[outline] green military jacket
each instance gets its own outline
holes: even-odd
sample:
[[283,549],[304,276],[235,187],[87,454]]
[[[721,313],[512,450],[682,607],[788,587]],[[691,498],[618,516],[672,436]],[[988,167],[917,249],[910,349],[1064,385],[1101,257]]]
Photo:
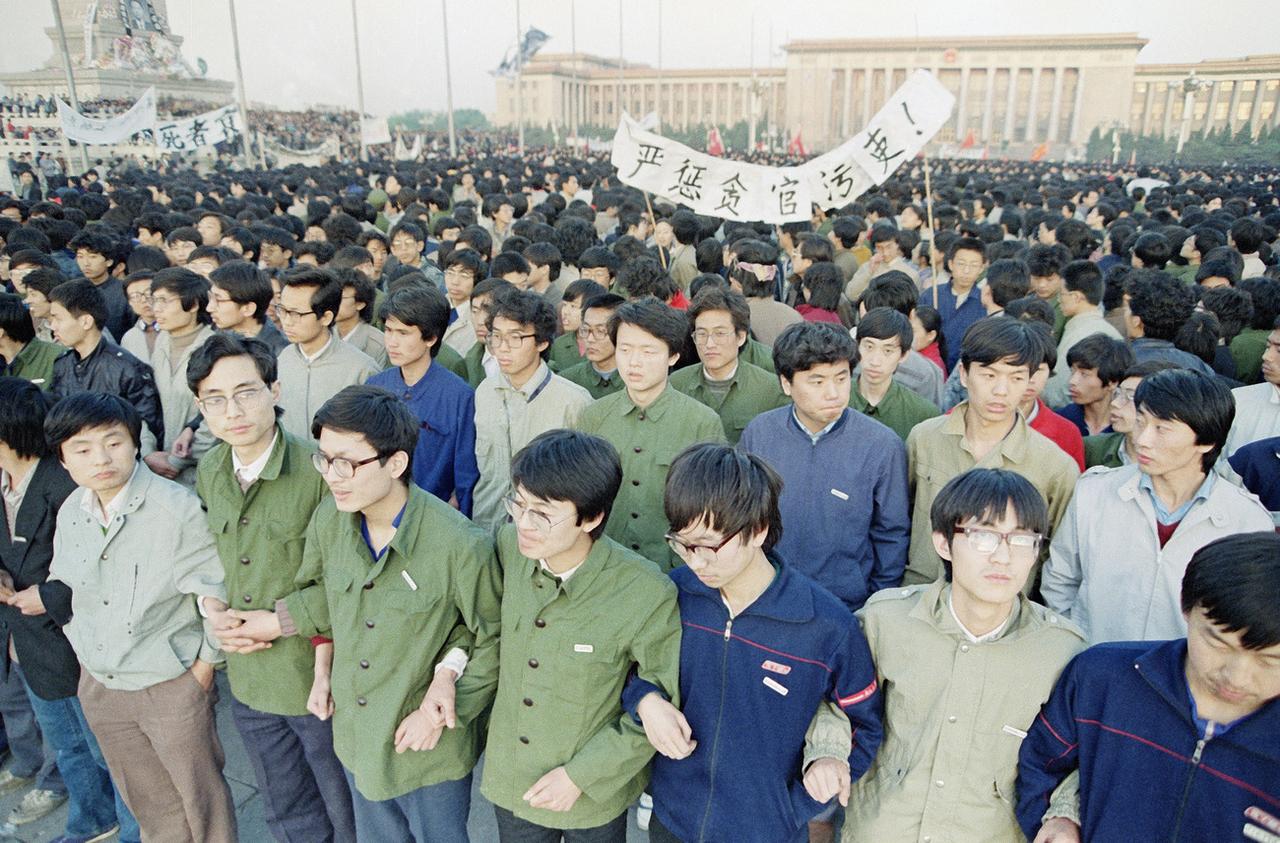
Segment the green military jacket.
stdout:
[[586,359],[579,352],[576,333],[565,333],[556,338],[551,344],[548,359],[548,363],[552,370],[558,373]]
[[721,396],[714,395],[703,377],[704,367],[701,363],[678,370],[669,377],[671,386],[716,411],[722,423],[724,432],[730,444],[737,445],[746,426],[759,414],[789,404],[789,399],[783,394],[777,375],[740,360],[727,392]]
[[[458,686],[459,710],[476,708],[466,698],[488,686],[498,685],[489,726],[482,791],[490,801],[533,823],[552,828],[589,828],[605,824],[627,810],[648,783],[647,765],[654,752],[641,726],[621,708],[621,693],[631,671],[657,686],[678,706],[681,627],[675,586],[654,564],[605,537],[597,540],[581,566],[563,582],[520,553],[514,528],[506,524],[498,533],[498,557],[503,583],[500,664],[494,664],[482,651],[498,647],[480,645]],[[521,797],[543,775],[561,765],[583,793],[567,813],[531,808]]]
[[475,721],[444,731],[435,750],[396,754],[393,735],[404,718],[419,706],[434,675],[434,666],[455,643],[459,626],[479,641],[500,619],[500,587],[491,538],[449,505],[412,485],[400,525],[382,557],[375,561],[363,537],[360,513],[339,513],[331,497],[318,506],[308,526],[303,564],[296,581],[300,589],[283,600],[300,636],[329,635],[335,644],[331,683],[335,710],[333,729],[335,752],[365,798],[382,802],[428,785],[459,779],[471,772],[479,755],[481,735]]
[[54,359],[67,349],[58,344],[34,338],[26,345],[2,371],[4,375],[23,378],[35,384],[46,392],[51,388]]
[[776,372],[772,356],[772,349],[768,346],[748,337],[746,344],[742,346],[739,358],[741,362],[746,362],[772,373]]
[[1125,433],[1111,432],[1092,435],[1084,437],[1084,443],[1086,468],[1092,468],[1096,466],[1115,467],[1120,467],[1127,464],[1121,455],[1124,448]]
[[463,366],[464,372],[460,375],[475,389],[487,376],[483,363],[485,348],[484,344],[477,342],[467,353],[463,359]]
[[[328,493],[326,484],[310,463],[313,447],[278,428],[270,457],[257,481],[244,493],[235,479],[231,446],[219,442],[202,457],[196,469],[196,491],[207,513],[208,522],[225,575],[229,606],[238,609],[274,609],[275,601],[295,591],[294,581],[303,560],[304,535],[314,509]],[[227,654],[227,672],[234,698],[257,711],[297,717],[307,714],[307,702],[314,676],[314,649],[307,638],[295,636],[278,640],[270,648],[249,654]]]
[[622,377],[615,371],[612,377],[606,379],[600,376],[593,367],[591,361],[584,359],[582,362],[575,364],[560,372],[560,376],[588,390],[593,399],[598,399],[622,390],[624,386]]
[[623,545],[656,562],[665,570],[675,567],[676,561],[664,538],[669,527],[663,507],[664,487],[668,471],[674,458],[689,445],[706,441],[725,442],[725,436],[719,417],[708,407],[669,386],[654,402],[644,409],[636,407],[625,390],[598,400],[584,409],[578,420],[577,429],[603,437],[618,450],[623,470],[623,481],[606,526],[606,534]]
[[452,347],[442,344],[433,363],[438,363],[464,380],[468,380],[468,372],[466,364],[462,356],[457,353]]
[[1235,363],[1237,379],[1246,384],[1260,383],[1261,360],[1266,348],[1267,338],[1270,333],[1269,329],[1244,328],[1229,344],[1229,349]]
[[873,406],[860,394],[856,382],[851,390],[849,406],[889,427],[905,441],[912,428],[921,421],[941,415],[939,408],[926,399],[910,391],[895,381],[891,381],[889,389],[879,403]]

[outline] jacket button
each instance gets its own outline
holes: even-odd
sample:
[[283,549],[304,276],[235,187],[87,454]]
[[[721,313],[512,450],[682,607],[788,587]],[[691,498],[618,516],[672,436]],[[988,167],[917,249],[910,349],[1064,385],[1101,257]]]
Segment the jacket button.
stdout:
[[372,581],[364,583],[363,588],[365,590],[371,590],[374,586],[374,582]]
[[633,479],[631,482],[632,485],[636,487],[640,486],[640,481],[638,480]]
[[944,781],[942,780],[936,780],[934,784],[935,784],[935,786],[939,788],[943,788],[944,786]]
[[534,622],[535,627],[540,628],[545,628],[547,622],[542,618],[537,618]]
[[643,421],[645,421],[647,417],[645,412],[642,411],[638,416],[638,420]]
[[358,697],[356,701],[359,706],[365,706],[367,703],[367,699],[364,696]]
[[245,565],[249,565],[251,561],[249,558],[245,557],[240,559],[240,564]]
[[953,715],[947,718],[949,723],[956,723],[957,721],[957,717]]
[[104,552],[100,557],[101,560],[107,560],[108,557],[106,553]]
[[371,629],[375,627],[374,621],[370,619],[365,621],[365,624],[367,628]]
[[634,543],[630,545],[630,546],[633,551],[638,551],[640,548],[638,544]]
[[960,650],[962,653],[966,653],[970,650],[969,645],[965,644],[960,646]]
[[630,513],[630,514],[633,519],[637,519],[640,517],[638,513],[634,512]]
[[642,453],[643,449],[641,447],[637,446],[633,448],[634,453],[638,454]]
[[535,658],[531,658],[528,662],[528,666],[533,669],[537,669],[539,665],[539,661]]
[[252,599],[250,595],[244,595],[242,598],[244,603],[248,604],[252,602]]
[[107,600],[103,600],[103,604],[104,606],[108,606],[109,605],[109,601]]
[[246,526],[250,523],[248,517],[242,517],[239,521],[240,526]]
[[369,664],[368,660],[361,659],[358,665],[363,669],[369,669]]
[[520,736],[519,741],[523,744],[528,745],[530,741],[527,736]]
[[533,700],[527,697],[523,699],[523,704],[527,707],[533,707]]

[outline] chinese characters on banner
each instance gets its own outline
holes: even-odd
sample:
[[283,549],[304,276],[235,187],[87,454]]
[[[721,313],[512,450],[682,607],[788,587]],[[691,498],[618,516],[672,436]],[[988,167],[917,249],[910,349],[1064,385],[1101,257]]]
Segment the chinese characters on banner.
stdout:
[[155,141],[159,151],[164,153],[189,151],[225,142],[233,142],[244,133],[237,105],[228,106],[190,118],[157,123],[155,127]]
[[810,219],[811,206],[834,207],[848,203],[871,187],[883,183],[903,162],[913,159],[950,116],[956,98],[927,71],[917,70],[858,134],[835,149],[800,166],[775,168],[711,157],[644,129],[625,114],[614,139],[611,160],[622,182],[691,208],[697,213],[735,220],[780,223]]
[[57,101],[58,112],[63,134],[68,139],[87,144],[108,145],[127,141],[134,135],[144,131],[150,131],[156,123],[156,102],[154,87],[147,89],[126,113],[110,118],[93,118],[81,114],[59,97]]

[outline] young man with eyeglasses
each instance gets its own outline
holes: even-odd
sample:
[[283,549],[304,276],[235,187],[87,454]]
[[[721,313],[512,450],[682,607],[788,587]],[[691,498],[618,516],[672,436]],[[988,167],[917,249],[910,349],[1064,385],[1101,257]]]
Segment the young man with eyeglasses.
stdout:
[[624,389],[622,378],[618,375],[615,348],[609,336],[608,323],[614,312],[627,300],[623,297],[609,292],[586,300],[582,311],[581,322],[575,333],[577,339],[583,343],[585,360],[565,369],[560,373],[565,379],[586,389],[593,399],[599,399]]
[[[1212,469],[1225,443],[1235,412],[1231,391],[1215,377],[1184,369],[1171,369],[1145,377],[1135,392],[1136,421],[1133,436],[1138,463],[1119,469],[1092,469],[1080,480],[1051,546],[1040,587],[1045,603],[1083,628],[1092,643],[1180,638],[1186,636],[1186,620],[1178,604],[1178,585],[1194,552],[1215,539],[1234,533],[1274,529],[1271,516],[1256,498],[1215,474]],[[1116,554],[1115,537],[1124,536],[1124,553]]]
[[1113,468],[1137,463],[1137,452],[1133,434],[1136,421],[1135,393],[1143,378],[1163,370],[1177,368],[1175,364],[1158,361],[1149,361],[1130,366],[1112,390],[1109,397],[1108,432],[1084,437],[1086,468],[1101,466]]
[[[962,341],[969,328],[987,314],[976,286],[987,266],[985,247],[981,240],[970,237],[963,237],[956,240],[947,251],[946,264],[951,278],[945,283],[937,286],[937,308],[942,324],[942,332],[948,353],[945,361],[948,373],[954,368],[960,357]],[[933,306],[934,288],[920,293],[917,306]]]
[[681,632],[674,588],[653,563],[606,537],[604,526],[626,480],[616,450],[601,438],[575,431],[554,430],[536,437],[515,456],[511,468],[512,495],[505,503],[513,522],[498,532],[498,560],[502,578],[501,637],[478,638],[471,661],[456,687],[458,727],[478,716],[492,698],[482,792],[494,805],[501,843],[568,840],[583,843],[625,843],[628,806],[643,792],[653,750],[639,724],[621,708],[622,691],[629,676],[635,675],[678,703],[677,677]]
[[740,359],[740,354],[748,339],[750,328],[750,311],[747,301],[741,294],[715,286],[708,286],[699,292],[687,311],[688,328],[701,363],[678,370],[671,377],[672,387],[714,410],[720,418],[729,443],[736,445],[750,422],[760,414],[786,405],[787,400],[775,375]]
[[[226,587],[236,610],[274,609],[275,601],[296,591],[295,577],[302,563],[304,535],[314,510],[328,491],[312,465],[313,444],[288,434],[279,422],[277,402],[280,391],[275,357],[264,342],[227,332],[214,335],[192,354],[185,375],[209,429],[219,442],[199,462],[195,489],[203,504],[226,579]],[[313,717],[308,707],[317,659],[326,665],[332,657],[333,642],[291,636],[267,646],[240,639],[234,626],[220,632],[232,694],[231,713],[242,738],[263,800],[266,824],[277,840],[355,841],[350,791],[333,749],[332,729],[324,708]]]
[[[867,644],[853,616],[836,597],[773,552],[784,522],[778,500],[783,481],[763,459],[720,444],[706,443],[689,447],[674,460],[665,486],[664,507],[671,529],[665,539],[684,565],[670,572],[677,589],[681,624],[679,701],[638,675],[629,682],[622,699],[657,751],[653,766],[654,815],[649,829],[652,843],[715,839],[764,843],[809,841],[808,824],[836,796],[847,802],[850,784],[868,769],[881,741],[878,685]],[[817,710],[835,706],[829,716],[843,726],[842,736],[824,743],[816,758],[804,758],[806,733]]]
[[[474,389],[486,378],[496,375],[499,371],[497,362],[485,342],[488,332],[488,313],[495,299],[516,289],[511,283],[498,278],[488,278],[481,281],[472,289],[470,301],[470,318],[477,341],[461,359],[466,381]],[[448,345],[442,345],[441,354],[453,351]]]
[[608,321],[609,329],[625,390],[598,400],[582,411],[577,428],[602,437],[616,447],[621,457],[625,481],[606,524],[606,532],[618,542],[652,560],[666,570],[676,563],[663,537],[668,528],[662,510],[662,487],[673,458],[686,446],[703,441],[725,442],[723,426],[714,411],[670,386],[668,372],[679,358],[688,326],[684,315],[652,297],[622,304]]
[[[397,395],[368,384],[347,387],[320,408],[312,425],[319,447],[311,459],[332,493],[317,506],[307,529],[297,592],[276,601],[275,611],[232,612],[244,624],[232,632],[250,642],[322,635],[333,639],[332,665],[318,659],[308,708],[316,715],[332,714],[334,747],[352,792],[357,840],[443,842],[466,841],[472,772],[479,755],[482,735],[474,718],[494,699],[491,686],[459,707],[455,716],[453,676],[469,666],[463,646],[496,639],[500,613],[500,582],[490,537],[450,507],[408,481],[415,450],[420,445],[418,421]],[[492,672],[485,662],[497,660],[496,649],[483,656],[477,644],[470,667],[483,676]]]
[[411,286],[397,289],[386,298],[381,309],[387,353],[392,367],[372,377],[368,383],[386,389],[403,401],[419,424],[418,446],[413,451],[410,474],[414,484],[445,501],[452,501],[464,515],[472,516],[473,494],[479,475],[476,460],[475,394],[467,384],[436,361],[448,323],[449,304],[444,294],[431,287]]
[[180,447],[176,444],[197,412],[193,393],[187,385],[186,368],[192,354],[215,333],[209,323],[208,304],[209,282],[189,269],[175,267],[161,270],[152,279],[150,304],[160,335],[152,352],[151,361],[157,389],[162,407],[166,434],[163,451],[146,457],[148,467],[162,476],[190,485],[194,484],[195,463],[214,443],[206,425],[198,425],[193,436]]
[[500,365],[499,375],[487,377],[475,390],[475,449],[479,478],[475,486],[472,519],[478,524],[491,529],[502,523],[506,515],[502,502],[510,493],[510,467],[513,454],[538,435],[552,429],[572,427],[583,409],[593,400],[587,390],[553,373],[544,361],[555,331],[556,314],[549,302],[535,292],[514,291],[496,299],[488,312],[486,344]]
[[341,304],[342,286],[331,271],[307,267],[300,267],[280,273],[281,291],[276,311],[290,346],[279,354],[279,375],[282,388],[279,405],[283,411],[282,423],[287,431],[302,439],[309,439],[311,421],[321,405],[348,385],[363,383],[378,371],[376,363],[361,351],[337,338],[333,324]]
[[210,289],[207,310],[217,330],[232,332],[246,338],[256,338],[264,342],[277,357],[290,342],[268,318],[274,293],[265,272],[252,263],[238,260],[225,262],[210,274]]
[[144,362],[150,362],[151,353],[154,349],[160,330],[155,323],[155,318],[150,305],[150,284],[155,275],[153,270],[144,270],[127,276],[123,281],[129,308],[138,319],[120,340],[120,346]]
[[486,263],[478,253],[469,249],[455,249],[444,262],[444,290],[450,305],[449,323],[442,341],[460,354],[466,355],[478,340],[470,312],[471,294],[476,284],[485,279],[488,271]]
[[[1035,568],[1049,516],[1043,499],[1028,479],[1004,469],[972,469],[950,480],[934,499],[930,511],[931,540],[943,563],[943,578],[929,585],[887,590],[874,595],[859,613],[883,696],[885,740],[867,776],[853,785],[842,840],[942,839],[1022,842],[1014,810],[1019,745],[1064,667],[1086,645],[1081,631],[1023,594]],[[848,737],[848,726],[822,719],[822,730],[838,725],[835,734]]]
[[905,446],[892,430],[849,407],[856,346],[842,326],[806,322],[787,327],[774,343],[773,353],[780,383],[793,404],[761,414],[746,429],[739,445],[747,452],[763,458],[785,481],[779,504],[785,529],[778,543],[776,554],[829,590],[855,612],[873,592],[899,584],[906,564],[910,526]]

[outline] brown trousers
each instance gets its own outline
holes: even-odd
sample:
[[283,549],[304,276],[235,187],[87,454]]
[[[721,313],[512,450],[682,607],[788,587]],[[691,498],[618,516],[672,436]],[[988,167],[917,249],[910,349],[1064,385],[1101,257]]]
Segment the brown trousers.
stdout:
[[237,843],[234,803],[223,775],[224,753],[215,728],[214,707],[217,697],[216,687],[206,692],[189,671],[175,678],[134,692],[106,688],[82,668],[78,695],[87,721],[99,743],[111,775],[121,795],[139,823],[144,843]]

